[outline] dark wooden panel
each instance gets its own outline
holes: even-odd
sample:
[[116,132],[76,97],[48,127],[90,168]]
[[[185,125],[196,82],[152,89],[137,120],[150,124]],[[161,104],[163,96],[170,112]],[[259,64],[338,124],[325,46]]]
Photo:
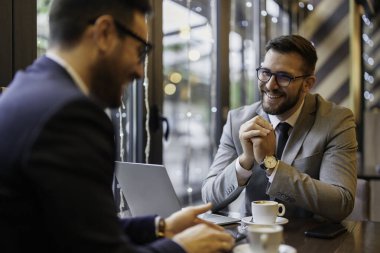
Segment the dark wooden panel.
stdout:
[[37,25],[36,26],[37,21],[36,10],[37,9],[36,0],[13,0],[13,30],[14,37],[13,44],[14,48],[13,49],[14,58],[13,71],[14,73],[18,70],[26,67],[27,65],[31,64],[36,57],[37,53],[37,45],[36,41],[37,33],[36,29]]
[[12,18],[12,0],[0,0],[0,86],[7,86],[10,81],[12,77]]
[[[216,87],[212,87],[211,89],[216,89],[215,94],[215,104],[217,108],[217,112],[213,116],[214,126],[212,126],[214,130],[213,134],[214,142],[216,143],[215,148],[219,145],[220,138],[222,134],[223,127],[226,121],[229,109],[229,99],[230,95],[229,92],[230,88],[229,69],[229,36],[230,30],[231,8],[231,0],[225,0],[223,1],[217,1],[216,4],[217,11],[216,16],[216,22],[214,25],[214,30],[216,27],[216,60],[215,64],[216,74]],[[216,150],[211,153],[215,154]]]
[[[162,57],[163,49],[162,45],[163,41],[163,34],[162,29],[163,25],[162,16],[163,9],[162,8],[162,1],[152,1],[154,12],[154,14],[150,20],[150,34],[149,36],[154,45],[154,49],[149,56],[148,74],[149,82],[149,92],[148,96],[150,109],[150,116],[155,109],[159,115],[163,113],[163,97],[164,97],[162,85],[163,81],[163,74]],[[158,128],[150,129],[150,151],[149,158],[146,162],[157,164],[163,164],[163,128],[162,123],[159,119],[156,123]],[[143,143],[146,143],[147,136],[144,136]],[[139,152],[144,152],[143,147],[140,147],[141,151]],[[144,161],[147,159],[144,156]],[[142,103],[140,105],[145,107]]]

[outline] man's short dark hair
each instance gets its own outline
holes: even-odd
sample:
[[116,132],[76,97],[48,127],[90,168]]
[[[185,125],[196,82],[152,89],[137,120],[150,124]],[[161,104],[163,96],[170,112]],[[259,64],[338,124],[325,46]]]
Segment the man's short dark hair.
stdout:
[[151,12],[152,8],[149,0],[53,0],[50,7],[49,18],[50,44],[54,44],[58,43],[66,46],[70,46],[78,42],[87,26],[99,16],[108,14],[119,20],[125,21],[128,25],[132,22],[133,14],[136,11],[144,14],[148,14]]
[[302,58],[305,64],[305,66],[303,70],[305,75],[314,73],[315,67],[317,60],[317,54],[315,48],[312,43],[308,40],[299,35],[283,35],[285,36],[280,36],[269,41],[265,47],[266,51],[273,50],[282,53],[295,53],[299,54]]

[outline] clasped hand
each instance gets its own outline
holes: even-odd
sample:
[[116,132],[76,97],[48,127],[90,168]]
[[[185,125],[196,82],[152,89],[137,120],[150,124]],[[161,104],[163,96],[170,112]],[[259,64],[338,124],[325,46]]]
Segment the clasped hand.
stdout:
[[254,161],[261,163],[266,155],[271,155],[275,154],[276,142],[275,133],[273,128],[271,124],[261,116],[255,116],[255,117],[241,125],[239,132],[239,137],[243,150],[243,154],[239,157],[239,161],[242,166],[247,169],[252,168]]

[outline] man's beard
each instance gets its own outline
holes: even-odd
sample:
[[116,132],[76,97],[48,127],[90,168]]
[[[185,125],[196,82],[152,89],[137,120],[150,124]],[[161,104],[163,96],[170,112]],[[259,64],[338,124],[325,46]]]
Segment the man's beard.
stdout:
[[[293,108],[298,102],[301,97],[302,90],[302,86],[300,86],[296,96],[291,97],[283,103],[278,106],[279,107],[274,107],[268,106],[264,103],[262,103],[263,110],[268,114],[275,115],[280,115],[285,113]],[[261,91],[261,100],[264,101],[264,91]]]
[[92,66],[91,73],[90,94],[94,99],[100,103],[102,107],[117,108],[121,105],[122,81],[118,79],[120,76],[117,71],[117,63],[111,62],[106,59],[102,59],[102,61],[97,62]]

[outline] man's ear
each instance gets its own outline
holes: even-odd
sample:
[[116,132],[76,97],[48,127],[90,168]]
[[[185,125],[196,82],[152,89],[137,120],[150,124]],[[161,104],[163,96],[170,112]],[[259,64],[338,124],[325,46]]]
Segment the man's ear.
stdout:
[[101,53],[105,53],[111,48],[115,41],[116,35],[117,37],[117,32],[113,22],[113,17],[109,15],[104,15],[99,17],[98,17],[94,24],[93,31],[93,38],[96,44],[98,49]]
[[316,77],[313,75],[311,76],[310,76],[306,78],[305,78],[304,82],[303,91],[306,93],[310,91],[313,87],[316,81]]

